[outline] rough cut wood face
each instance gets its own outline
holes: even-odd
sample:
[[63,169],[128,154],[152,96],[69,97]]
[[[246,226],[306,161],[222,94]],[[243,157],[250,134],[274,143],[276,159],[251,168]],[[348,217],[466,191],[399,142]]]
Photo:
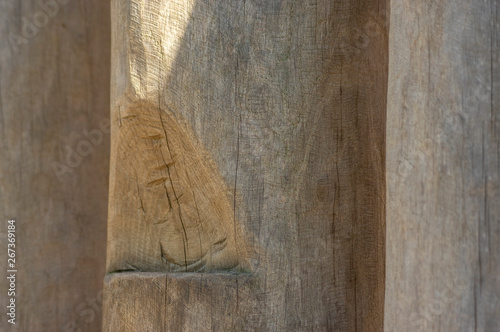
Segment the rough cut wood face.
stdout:
[[[132,220],[129,226],[134,228],[120,231],[119,238],[113,238],[111,253],[119,256],[110,256],[110,261],[117,260],[109,269],[113,271],[122,270],[185,272],[191,271],[202,272],[216,270],[237,270],[248,269],[245,241],[237,227],[232,205],[227,194],[227,189],[213,162],[185,125],[179,124],[168,109],[164,110],[153,104],[140,103],[132,104],[125,110],[119,112],[117,158],[120,162],[120,176],[128,184],[114,192],[114,197],[125,202],[114,218]],[[131,192],[130,185],[135,186],[135,190]]]
[[238,330],[240,326],[253,330],[378,331],[382,329],[384,292],[384,204],[385,120],[387,69],[387,21],[385,1],[229,1],[194,0],[182,1],[137,0],[112,2],[112,136],[107,271],[112,274],[106,279],[104,330],[109,331],[134,331],[141,325],[152,331]]
[[[110,6],[108,2],[99,0],[50,1],[18,0],[12,1],[0,1],[0,265],[0,331],[99,331],[102,325],[101,310],[102,281],[105,271],[106,229],[109,162],[109,128],[102,131],[99,125],[109,118]],[[7,322],[8,281],[6,277],[7,261],[7,219],[16,219],[16,249],[16,326]],[[89,153],[76,160],[76,152],[71,152],[71,161],[67,163],[68,149],[78,150],[78,146],[90,144],[84,133],[99,131]]]
[[500,40],[499,1],[470,1],[460,0],[428,1],[392,0],[391,7],[390,61],[387,137],[387,274],[386,284],[385,331],[500,331],[500,100]]

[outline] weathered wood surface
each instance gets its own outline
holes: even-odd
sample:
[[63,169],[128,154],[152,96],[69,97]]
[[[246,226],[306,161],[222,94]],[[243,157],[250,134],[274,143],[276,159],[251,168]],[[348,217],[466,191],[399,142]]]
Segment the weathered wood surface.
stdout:
[[387,140],[387,267],[385,310],[385,331],[500,331],[500,150],[500,69],[500,23],[498,15],[500,2],[495,0],[481,1],[449,0],[435,1],[392,0],[391,5],[391,18]]
[[[150,331],[240,330],[242,320],[246,330],[380,331],[383,325],[385,234],[384,198],[385,124],[387,69],[387,25],[384,1],[209,1],[112,0],[112,133],[107,272],[139,271],[135,273],[113,273],[105,280],[104,331],[135,331],[143,327]],[[164,274],[140,274],[152,270]]]
[[[0,1],[0,236],[0,308],[0,331],[99,331],[102,325],[100,295],[105,268],[106,218],[108,189],[109,133],[100,129],[100,120],[109,119],[109,76],[110,42],[109,2],[99,0],[43,1]],[[7,321],[8,284],[6,279],[7,259],[7,219],[15,219],[17,228],[16,326],[11,326]],[[91,143],[91,153],[87,154],[88,140],[84,135],[84,131],[92,132],[95,144]],[[79,160],[75,151],[67,163],[68,147],[76,151],[80,149],[85,155]]]
[[167,276],[163,273],[134,272],[107,275],[106,281],[107,294],[120,294],[118,299],[113,300],[108,296],[105,304],[106,316],[104,330],[123,331],[244,331],[252,330],[261,331],[276,329],[276,321],[266,323],[262,318],[268,316],[272,308],[267,307],[262,299],[262,291],[256,278],[250,275],[238,275],[226,273],[172,273]]

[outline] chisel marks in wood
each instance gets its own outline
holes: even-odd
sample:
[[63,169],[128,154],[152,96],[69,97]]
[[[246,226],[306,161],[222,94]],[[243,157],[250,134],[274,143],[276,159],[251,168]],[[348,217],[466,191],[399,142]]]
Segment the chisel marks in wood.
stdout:
[[[125,211],[140,209],[143,220],[137,220],[135,213],[120,213],[120,226],[110,230],[113,234],[118,227],[120,232],[134,232],[137,228],[134,224],[145,223],[148,242],[131,240],[129,244],[138,248],[127,248],[128,252],[149,253],[155,257],[140,258],[145,255],[137,254],[134,263],[141,271],[199,272],[219,270],[233,270],[246,269],[246,251],[241,232],[234,221],[233,208],[224,182],[210,158],[186,126],[180,125],[173,115],[155,105],[145,102],[138,102],[127,108],[128,121],[123,122],[117,133],[118,138],[116,157],[119,162],[115,184],[111,190],[115,192],[133,192],[120,208]],[[112,265],[116,267],[131,261],[131,257],[111,254],[110,259],[119,258]],[[155,247],[156,251],[143,246]],[[110,240],[116,237],[116,232]],[[133,238],[133,234],[127,237]]]

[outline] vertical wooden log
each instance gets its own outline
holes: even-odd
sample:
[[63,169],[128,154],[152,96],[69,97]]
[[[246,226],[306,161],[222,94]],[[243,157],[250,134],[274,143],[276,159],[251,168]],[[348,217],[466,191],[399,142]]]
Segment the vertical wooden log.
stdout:
[[387,265],[385,331],[500,331],[500,194],[499,181],[500,169],[499,48],[500,40],[499,1],[427,1],[394,0],[391,4],[390,65],[388,103],[387,148]]
[[[102,324],[100,299],[105,263],[107,193],[109,152],[109,133],[105,122],[109,117],[109,64],[110,42],[109,5],[106,1],[66,0],[0,1],[0,259],[0,331],[98,331]],[[16,284],[15,297],[8,296],[9,283],[6,278],[7,262],[7,222],[10,218],[16,221]],[[8,324],[7,307],[11,297],[16,299],[16,325]]]
[[387,45],[385,0],[331,2],[326,0],[290,1],[133,0],[112,2],[113,51],[112,58],[112,133],[108,254],[104,331],[133,331],[142,329],[154,331],[249,330],[381,331],[383,322],[385,236],[384,209],[385,116],[387,71]]

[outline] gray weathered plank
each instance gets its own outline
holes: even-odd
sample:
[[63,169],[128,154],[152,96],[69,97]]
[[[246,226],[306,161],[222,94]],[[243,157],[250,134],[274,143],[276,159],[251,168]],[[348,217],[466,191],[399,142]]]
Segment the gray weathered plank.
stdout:
[[[109,119],[110,4],[101,0],[41,1],[23,0],[19,1],[0,1],[0,263],[0,331],[99,331],[102,323],[100,298],[105,266],[106,225],[109,152],[109,129],[99,130],[101,120]],[[6,279],[7,259],[7,219],[15,219],[17,228],[16,257],[16,326],[11,326],[7,321],[8,284]],[[85,152],[80,160],[73,151],[68,165],[68,148]],[[90,132],[95,143],[86,143],[85,130]]]
[[391,6],[390,62],[387,133],[387,266],[385,318],[385,331],[500,331],[500,150],[499,68],[500,24],[498,16],[500,2],[495,0],[481,1],[452,0],[433,1],[392,0]]

